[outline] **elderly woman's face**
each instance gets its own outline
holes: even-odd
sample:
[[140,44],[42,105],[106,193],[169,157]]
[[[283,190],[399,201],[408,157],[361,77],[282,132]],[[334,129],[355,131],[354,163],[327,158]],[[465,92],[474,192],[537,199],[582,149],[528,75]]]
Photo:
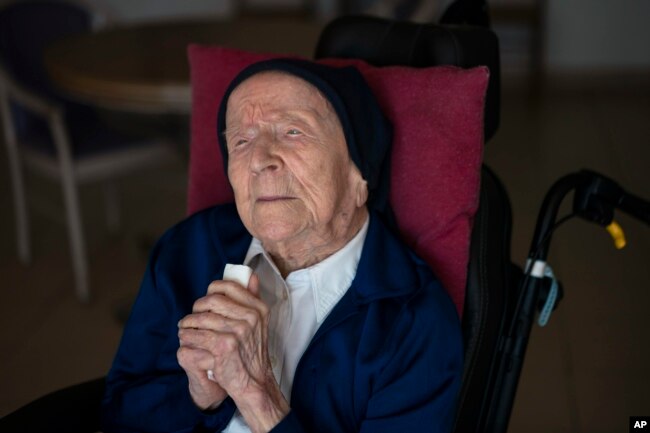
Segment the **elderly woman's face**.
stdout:
[[305,81],[290,75],[274,72],[256,74],[238,86],[229,98],[226,120],[226,139],[229,156],[228,175],[234,190],[238,211],[247,229],[264,243],[296,241],[307,249],[313,244],[325,244],[341,236],[341,232],[364,209],[367,191],[365,182],[350,158],[342,129],[337,115],[317,89]]

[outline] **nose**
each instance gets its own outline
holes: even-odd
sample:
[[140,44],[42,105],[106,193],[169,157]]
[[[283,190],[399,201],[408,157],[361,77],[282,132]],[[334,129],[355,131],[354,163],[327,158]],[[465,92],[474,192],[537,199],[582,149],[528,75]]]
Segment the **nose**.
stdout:
[[255,174],[260,174],[264,172],[273,172],[277,171],[282,167],[283,163],[278,144],[275,138],[270,134],[263,134],[257,138],[253,144],[252,153],[250,163],[251,171]]

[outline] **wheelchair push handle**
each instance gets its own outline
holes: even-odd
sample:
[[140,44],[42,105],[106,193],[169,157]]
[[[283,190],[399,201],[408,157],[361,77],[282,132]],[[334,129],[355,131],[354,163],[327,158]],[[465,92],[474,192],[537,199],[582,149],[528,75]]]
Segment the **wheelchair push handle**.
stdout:
[[650,201],[644,200],[637,196],[627,193],[622,199],[618,207],[624,212],[650,225]]
[[614,210],[618,209],[650,225],[650,202],[626,191],[613,180],[599,173],[589,170],[583,170],[565,176],[557,181],[548,192],[541,207],[529,254],[529,258],[542,261],[546,260],[553,230],[555,226],[560,205],[562,201],[571,191],[575,191],[573,202],[573,215],[578,216],[607,228],[619,248],[624,245],[624,237],[622,229],[614,220]]
[[613,219],[613,213],[616,208],[650,225],[650,203],[624,190],[613,180],[593,171],[584,170],[580,173],[582,180],[576,188],[576,194],[574,200],[574,209],[578,215],[604,226],[610,224]]

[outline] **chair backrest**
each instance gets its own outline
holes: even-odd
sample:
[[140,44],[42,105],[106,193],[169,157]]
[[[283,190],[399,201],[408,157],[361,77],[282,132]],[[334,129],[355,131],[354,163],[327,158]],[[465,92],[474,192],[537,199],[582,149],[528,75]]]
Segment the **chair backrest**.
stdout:
[[490,71],[490,78],[486,96],[486,105],[484,123],[486,142],[493,136],[499,126],[500,82],[500,69],[498,39],[494,33],[484,28],[478,27],[443,26],[431,24],[419,24],[367,16],[344,16],[329,23],[320,36],[315,55],[316,58],[330,57],[362,59],[376,66],[399,65],[415,67],[426,67],[444,65],[452,65],[464,68],[479,66],[487,66]]
[[15,81],[22,85],[54,100],[63,102],[60,95],[54,90],[48,77],[44,64],[44,53],[48,45],[54,41],[64,37],[91,31],[93,23],[93,16],[79,3],[45,0],[28,0],[9,3],[0,8],[0,62]]
[[[49,45],[62,38],[89,32],[106,23],[106,14],[94,8],[93,4],[80,0],[24,0],[5,3],[0,7],[0,79],[12,80],[8,85],[19,86],[29,92],[31,96],[60,108],[65,114],[65,122],[74,144],[77,137],[84,134],[95,123],[96,113],[91,107],[70,100],[53,85],[46,70],[44,55]],[[56,153],[44,119],[25,107],[10,99],[9,104],[13,129],[20,142],[27,142],[39,151],[52,155]]]
[[[463,329],[465,344],[465,364],[455,428],[455,432],[468,432],[493,431],[494,415],[491,410],[495,400],[499,398],[499,379],[496,374],[500,354],[499,344],[510,316],[515,293],[514,286],[519,273],[510,261],[511,210],[507,195],[498,179],[487,167],[483,167],[479,208],[475,217],[472,235],[463,314]],[[449,26],[403,22],[364,16],[352,16],[336,19],[324,29],[316,51],[316,57],[346,57],[363,59],[375,65],[405,65],[415,67],[451,65],[467,68],[484,64],[490,69],[490,80],[485,103],[484,129],[486,142],[498,129],[500,96],[498,41],[494,33],[483,27]]]

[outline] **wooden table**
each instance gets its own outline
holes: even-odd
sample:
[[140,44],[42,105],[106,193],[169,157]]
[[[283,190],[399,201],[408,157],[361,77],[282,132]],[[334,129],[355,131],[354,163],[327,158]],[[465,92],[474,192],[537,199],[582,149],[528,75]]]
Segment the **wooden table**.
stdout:
[[124,27],[116,27],[95,33],[71,37],[57,42],[47,50],[45,60],[46,66],[54,83],[72,98],[98,107],[132,112],[185,114],[191,111],[191,91],[186,50],[189,43],[211,44],[262,52],[274,52],[312,57],[322,24],[292,17],[252,18],[233,21],[196,21],[170,22]]

